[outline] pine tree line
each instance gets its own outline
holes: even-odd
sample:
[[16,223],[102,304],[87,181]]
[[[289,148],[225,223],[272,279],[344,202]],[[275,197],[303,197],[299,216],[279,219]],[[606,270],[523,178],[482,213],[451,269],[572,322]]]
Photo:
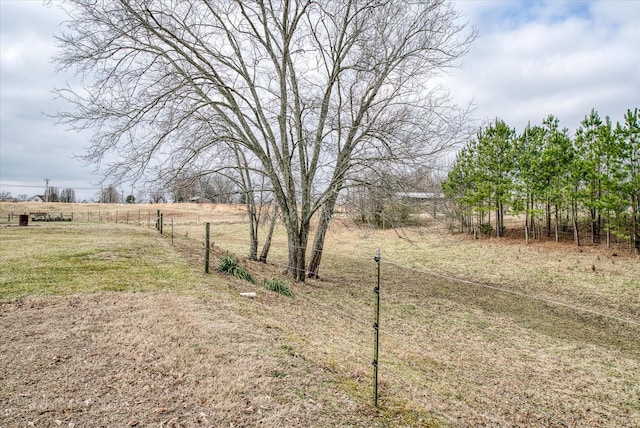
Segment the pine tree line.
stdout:
[[500,119],[482,130],[459,152],[443,186],[444,193],[455,202],[455,219],[462,230],[469,232],[477,231],[499,237],[505,234],[505,215],[525,216],[525,239],[536,239],[545,234],[558,240],[561,232],[571,232],[576,245],[580,245],[583,234],[589,236],[592,244],[610,243],[612,238],[626,241],[636,252],[640,251],[640,111],[636,108],[626,112],[623,122],[612,123],[608,116],[602,120],[595,109],[586,116],[573,136],[565,129],[559,129],[559,120],[553,115],[548,116],[541,125],[529,126],[520,134]]

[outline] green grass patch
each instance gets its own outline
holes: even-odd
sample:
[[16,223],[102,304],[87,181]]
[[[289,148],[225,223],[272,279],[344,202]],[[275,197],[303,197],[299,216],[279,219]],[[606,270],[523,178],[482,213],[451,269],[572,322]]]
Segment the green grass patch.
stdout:
[[33,294],[68,294],[103,291],[144,291],[179,287],[190,268],[181,257],[176,256],[164,241],[148,230],[119,225],[90,225],[62,224],[23,228],[7,227],[0,228],[0,300],[14,299]]

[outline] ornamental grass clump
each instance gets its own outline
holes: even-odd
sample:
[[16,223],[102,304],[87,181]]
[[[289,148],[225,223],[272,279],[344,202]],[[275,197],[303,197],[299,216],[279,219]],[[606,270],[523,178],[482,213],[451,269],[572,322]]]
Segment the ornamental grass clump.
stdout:
[[240,279],[251,283],[255,283],[255,281],[247,270],[247,269],[242,266],[238,265],[236,258],[232,255],[229,255],[221,260],[217,270],[222,273],[228,274]]
[[264,287],[268,290],[278,293],[287,297],[293,297],[293,292],[292,288],[287,285],[284,281],[276,279],[268,279],[270,280],[265,280]]

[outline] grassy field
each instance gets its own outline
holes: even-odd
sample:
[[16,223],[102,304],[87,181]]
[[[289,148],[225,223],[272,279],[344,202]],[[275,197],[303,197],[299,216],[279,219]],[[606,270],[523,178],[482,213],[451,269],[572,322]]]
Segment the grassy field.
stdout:
[[[535,243],[526,245],[494,240],[475,241],[443,233],[436,225],[418,230],[373,231],[337,217],[331,227],[319,279],[293,285],[293,299],[263,289],[262,280],[282,277],[287,244],[279,228],[267,265],[245,261],[247,227],[240,209],[222,206],[84,206],[55,204],[45,210],[74,213],[73,223],[35,223],[26,228],[6,225],[10,214],[35,210],[23,204],[0,204],[0,368],[5,378],[0,394],[0,426],[143,426],[351,426],[640,427],[640,262],[637,258],[600,248]],[[257,280],[255,285],[216,274],[202,274],[204,222],[212,222],[213,267],[222,256],[233,252]],[[381,248],[381,290],[380,409],[371,406],[375,264],[372,256]],[[165,232],[162,236],[152,227],[156,208],[164,212]],[[239,296],[245,290],[257,293],[255,299]]]

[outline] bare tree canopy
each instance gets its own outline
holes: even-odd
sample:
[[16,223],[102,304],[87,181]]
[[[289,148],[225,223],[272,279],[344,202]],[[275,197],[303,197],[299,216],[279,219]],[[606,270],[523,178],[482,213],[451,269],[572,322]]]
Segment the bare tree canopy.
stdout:
[[[385,165],[394,169],[422,163],[458,141],[465,116],[449,106],[447,92],[432,84],[433,77],[449,67],[457,67],[476,34],[461,25],[457,11],[446,1],[372,0],[285,0],[265,2],[258,0],[68,0],[67,31],[58,38],[61,47],[56,59],[62,69],[76,69],[85,82],[82,90],[68,87],[57,92],[74,105],[73,111],[60,113],[60,121],[81,129],[92,128],[95,132],[84,160],[104,166],[104,173],[120,181],[136,180],[143,176],[170,179],[185,170],[216,171],[239,167],[267,176],[286,226],[289,245],[289,270],[295,279],[304,280],[306,272],[317,273],[325,232],[339,192],[360,172]],[[313,215],[320,213],[311,266],[304,266]]]

